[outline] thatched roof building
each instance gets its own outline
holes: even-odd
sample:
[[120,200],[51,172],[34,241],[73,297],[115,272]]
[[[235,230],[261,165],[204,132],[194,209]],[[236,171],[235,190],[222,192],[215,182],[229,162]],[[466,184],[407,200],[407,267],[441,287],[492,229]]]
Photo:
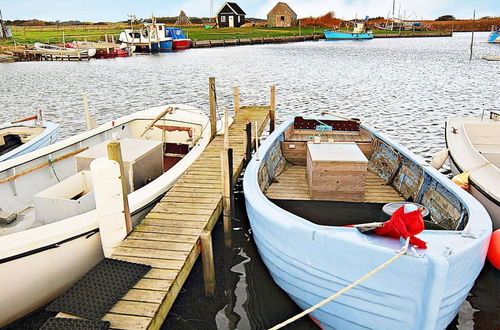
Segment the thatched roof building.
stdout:
[[291,9],[289,5],[283,2],[278,2],[274,8],[268,13],[267,18],[267,22],[268,26],[273,27],[289,27],[297,25],[297,14]]
[[181,10],[181,11],[176,22],[175,23],[176,27],[178,25],[191,25],[191,22],[183,10]]

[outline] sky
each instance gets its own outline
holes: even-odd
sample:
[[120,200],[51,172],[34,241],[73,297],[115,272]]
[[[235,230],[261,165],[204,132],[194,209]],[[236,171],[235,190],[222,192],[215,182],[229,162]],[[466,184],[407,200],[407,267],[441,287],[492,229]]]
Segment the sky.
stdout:
[[[75,20],[95,22],[104,21],[114,22],[126,20],[128,14],[133,14],[140,18],[149,17],[153,14],[158,17],[177,16],[182,9],[189,16],[206,17],[210,15],[210,0],[105,0],[0,0],[0,6],[4,19],[35,19],[55,21]],[[499,0],[395,0],[395,17],[400,11],[400,16],[409,19],[434,19],[442,15],[451,14],[458,18],[472,18],[473,10],[476,9],[476,17],[493,16],[500,16]],[[373,17],[382,16],[386,17],[392,10],[393,0],[281,0],[288,3],[297,14],[299,18],[313,16],[320,16],[330,11],[334,11],[337,17],[347,19],[368,16]],[[273,0],[235,0],[249,17],[265,18],[270,10],[279,1]],[[213,0],[215,13],[225,1]]]

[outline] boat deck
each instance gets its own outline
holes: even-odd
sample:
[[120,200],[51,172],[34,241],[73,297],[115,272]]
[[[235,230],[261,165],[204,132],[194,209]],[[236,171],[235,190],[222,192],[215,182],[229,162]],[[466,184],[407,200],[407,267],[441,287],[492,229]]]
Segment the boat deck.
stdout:
[[[216,136],[202,154],[181,177],[173,187],[130,234],[114,252],[111,258],[150,265],[152,269],[127,293],[111,309],[102,319],[111,322],[112,329],[156,329],[160,328],[200,253],[200,235],[205,231],[211,231],[222,212],[222,195],[221,150],[223,150],[223,136]],[[245,129],[247,121],[252,123],[257,122],[260,135],[269,119],[269,106],[242,106],[236,114],[228,132],[230,148],[233,148],[233,170],[235,180],[239,175],[244,167],[245,148]],[[60,312],[58,317],[74,317]]]
[[[309,190],[306,178],[306,166],[289,166],[282,174],[277,177],[277,182],[271,184],[265,193],[267,197],[271,199],[292,200],[311,200],[309,193]],[[386,203],[404,200],[392,186],[388,185],[378,176],[368,171],[366,179],[366,185],[365,198],[363,202],[374,203]]]

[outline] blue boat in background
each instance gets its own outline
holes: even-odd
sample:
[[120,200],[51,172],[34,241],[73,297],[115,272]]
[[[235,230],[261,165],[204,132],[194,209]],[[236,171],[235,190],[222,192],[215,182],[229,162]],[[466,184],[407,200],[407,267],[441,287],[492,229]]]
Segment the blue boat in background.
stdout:
[[494,28],[496,27],[493,27],[491,33],[489,34],[488,41],[490,43],[500,43],[500,27],[497,29]]
[[59,125],[54,123],[40,120],[38,116],[34,116],[23,119],[0,125],[0,162],[14,158],[54,143],[58,139]]
[[122,47],[128,47],[134,52],[156,52],[169,51],[173,49],[172,37],[166,36],[165,25],[166,24],[156,23],[153,18],[153,23],[145,23],[142,29],[126,29],[120,33],[119,38]]
[[306,310],[348,286],[398,254],[403,245],[400,239],[375,235],[346,225],[363,226],[374,225],[387,219],[386,206],[396,203],[417,203],[430,214],[425,222],[425,228],[417,237],[426,242],[426,249],[412,247],[398,259],[360,284],[309,314],[325,329],[404,329],[427,330],[444,329],[454,319],[483,267],[492,229],[491,219],[483,206],[469,194],[405,147],[357,120],[337,120],[333,117],[320,116],[308,118],[296,117],[289,118],[266,139],[250,162],[244,175],[243,185],[247,212],[252,230],[252,235],[261,257],[275,282],[286,292],[297,305]]
[[354,22],[354,27],[352,32],[345,32],[325,30],[324,33],[326,40],[365,40],[373,39],[373,33],[371,30],[367,30],[365,26],[367,19],[368,21],[368,15],[363,22]]
[[165,36],[172,39],[172,49],[176,50],[177,49],[186,49],[191,47],[191,40],[185,36],[182,29],[177,27],[165,27]]

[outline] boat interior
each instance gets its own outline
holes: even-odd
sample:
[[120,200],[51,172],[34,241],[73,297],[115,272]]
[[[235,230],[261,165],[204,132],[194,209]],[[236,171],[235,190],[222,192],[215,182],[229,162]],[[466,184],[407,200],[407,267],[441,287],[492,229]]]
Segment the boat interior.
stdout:
[[15,126],[11,126],[0,129],[0,156],[7,153],[23,144],[28,142],[43,132],[45,128],[43,127],[16,126]]
[[107,144],[116,138],[119,137],[128,193],[136,191],[166,172],[186,156],[202,136],[203,124],[171,119],[161,119],[155,122],[151,119],[137,119],[87,137],[69,145],[63,141],[53,145],[62,147],[52,152],[0,172],[0,193],[3,197],[0,201],[0,236],[69,218],[95,209],[90,164],[95,158],[107,156]]
[[497,123],[464,123],[463,125],[469,140],[476,150],[486,159],[500,169],[500,125]]
[[425,220],[427,229],[462,230],[467,222],[467,212],[459,200],[434,178],[423,171],[422,167],[360,125],[358,120],[322,120],[296,117],[292,125],[288,127],[274,143],[263,158],[259,171],[259,180],[260,188],[271,201],[280,207],[307,220],[320,225],[340,226],[385,221],[390,215],[384,214],[383,207],[389,203],[413,202],[430,214]]

